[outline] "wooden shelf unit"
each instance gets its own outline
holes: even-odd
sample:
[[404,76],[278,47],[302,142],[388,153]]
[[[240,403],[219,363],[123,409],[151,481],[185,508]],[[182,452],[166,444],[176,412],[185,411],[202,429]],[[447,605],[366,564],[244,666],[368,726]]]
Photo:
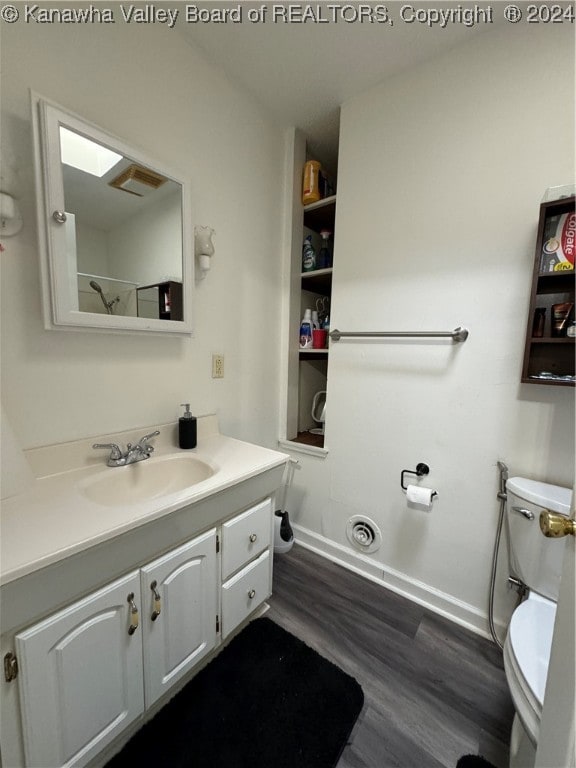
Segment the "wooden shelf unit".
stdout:
[[[575,387],[575,380],[533,378],[541,372],[548,372],[559,377],[575,375],[575,337],[562,336],[558,337],[552,336],[552,305],[560,303],[575,302],[575,271],[571,270],[541,273],[541,262],[547,222],[551,217],[573,212],[575,208],[574,196],[553,201],[546,202],[541,205],[535,252],[530,306],[528,316],[521,383]],[[545,323],[542,337],[533,337],[533,326],[536,309],[545,309]],[[573,307],[568,325],[572,324],[574,313]]]
[[[143,295],[151,290],[157,290],[157,304],[154,311],[158,313],[155,317],[162,319],[183,321],[183,288],[182,283],[174,281],[167,281],[148,285],[140,286],[137,289],[138,296]],[[138,313],[140,317],[140,306],[138,306]]]

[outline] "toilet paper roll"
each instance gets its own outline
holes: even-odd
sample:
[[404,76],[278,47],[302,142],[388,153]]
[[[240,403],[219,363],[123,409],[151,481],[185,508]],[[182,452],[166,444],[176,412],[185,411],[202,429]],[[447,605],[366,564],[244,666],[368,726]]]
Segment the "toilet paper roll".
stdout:
[[424,487],[412,485],[408,485],[406,493],[407,501],[413,504],[417,504],[422,511],[431,511],[433,502],[433,496],[434,492],[432,489]]

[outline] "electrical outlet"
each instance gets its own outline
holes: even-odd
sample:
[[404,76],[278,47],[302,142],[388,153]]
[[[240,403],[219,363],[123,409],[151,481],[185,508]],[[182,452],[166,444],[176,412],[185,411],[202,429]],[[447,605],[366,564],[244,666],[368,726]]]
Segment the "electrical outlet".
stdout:
[[212,378],[224,378],[224,355],[214,354],[212,356]]

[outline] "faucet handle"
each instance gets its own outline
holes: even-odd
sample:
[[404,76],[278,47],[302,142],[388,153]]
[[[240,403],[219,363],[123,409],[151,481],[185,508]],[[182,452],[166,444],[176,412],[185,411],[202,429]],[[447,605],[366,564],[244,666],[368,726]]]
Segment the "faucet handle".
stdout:
[[153,432],[142,437],[138,442],[138,446],[143,450],[150,453],[154,451],[154,447],[148,443],[150,439],[159,435],[160,431],[157,430]]
[[154,450],[154,446],[148,442],[151,438],[155,437],[161,433],[157,430],[153,432],[142,437],[135,446],[128,445],[128,451],[132,450],[132,449],[138,452],[147,458]]
[[113,443],[109,443],[105,444],[93,444],[92,449],[110,449],[111,451],[109,459],[113,460],[119,460],[122,456],[122,452],[120,448],[117,444]]
[[152,438],[158,436],[160,433],[159,429],[141,438],[139,442],[141,443],[146,442]]

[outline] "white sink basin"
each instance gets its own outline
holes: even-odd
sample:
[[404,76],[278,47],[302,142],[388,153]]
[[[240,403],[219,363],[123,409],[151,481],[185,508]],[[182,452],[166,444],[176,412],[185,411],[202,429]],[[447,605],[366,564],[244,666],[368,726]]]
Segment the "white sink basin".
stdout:
[[108,468],[103,472],[99,472],[97,477],[84,480],[80,487],[82,494],[92,501],[105,506],[121,506],[137,503],[178,492],[195,485],[211,477],[215,470],[208,464],[193,456],[176,455],[149,459],[121,467]]

